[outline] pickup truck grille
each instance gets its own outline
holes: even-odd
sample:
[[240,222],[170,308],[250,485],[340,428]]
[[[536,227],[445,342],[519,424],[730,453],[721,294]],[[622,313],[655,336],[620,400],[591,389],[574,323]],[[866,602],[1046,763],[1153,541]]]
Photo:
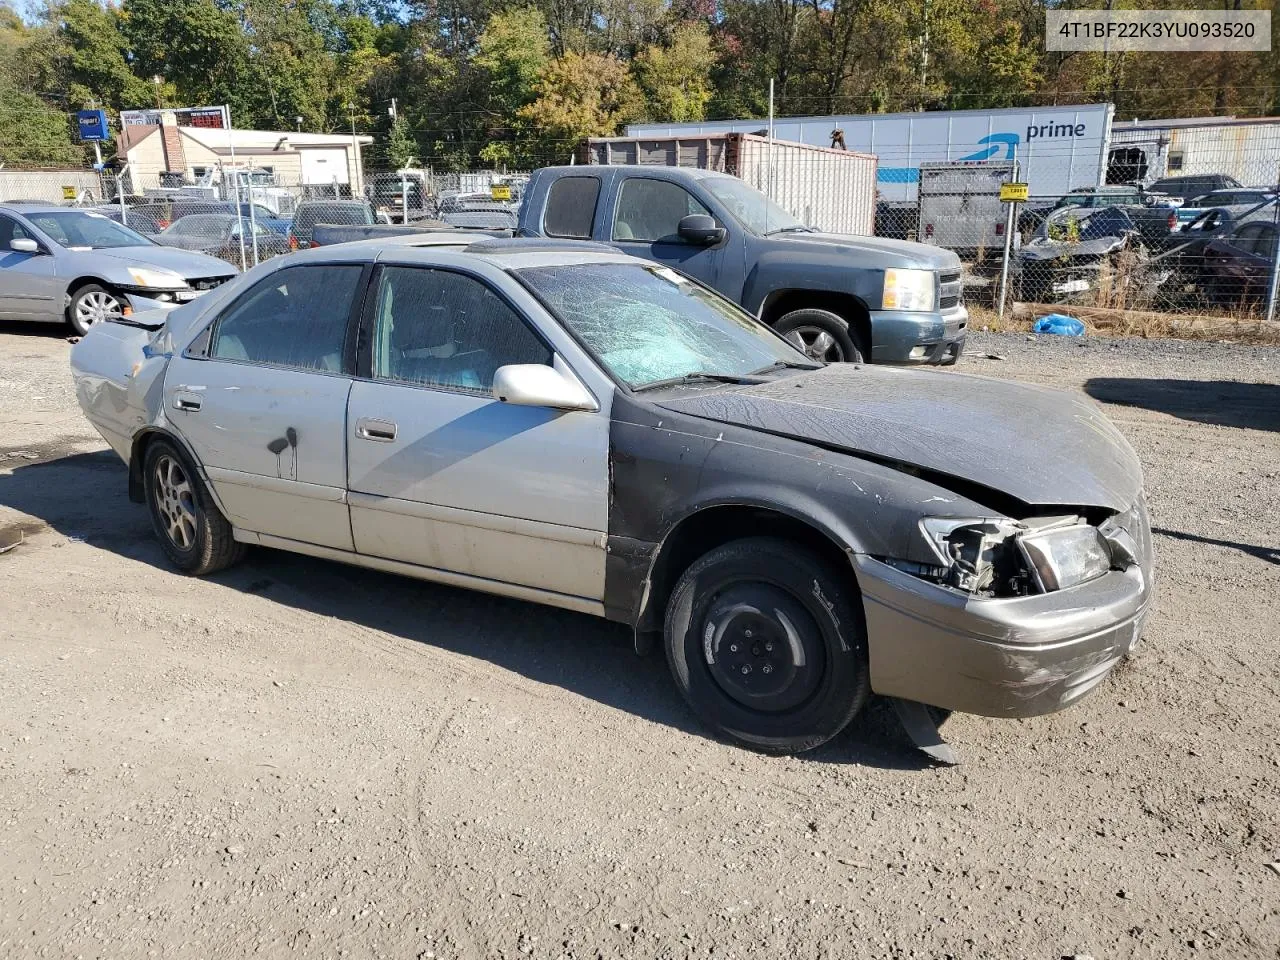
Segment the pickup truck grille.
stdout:
[[939,276],[939,310],[945,310],[953,308],[960,304],[962,292],[961,272],[956,270],[941,272]]

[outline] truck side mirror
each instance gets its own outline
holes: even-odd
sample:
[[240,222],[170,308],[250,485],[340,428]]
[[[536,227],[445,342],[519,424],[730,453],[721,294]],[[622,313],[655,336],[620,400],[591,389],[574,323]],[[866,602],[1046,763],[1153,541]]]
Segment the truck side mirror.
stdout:
[[679,222],[677,232],[682,239],[689,243],[706,246],[712,245],[721,241],[726,235],[725,229],[717,225],[711,216],[693,214],[682,218]]

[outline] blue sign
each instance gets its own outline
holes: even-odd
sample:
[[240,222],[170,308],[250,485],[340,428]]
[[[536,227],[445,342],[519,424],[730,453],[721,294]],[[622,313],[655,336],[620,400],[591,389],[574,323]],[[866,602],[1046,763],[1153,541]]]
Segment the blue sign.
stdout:
[[82,110],[77,113],[77,118],[80,140],[85,141],[103,141],[109,139],[110,135],[105,110]]

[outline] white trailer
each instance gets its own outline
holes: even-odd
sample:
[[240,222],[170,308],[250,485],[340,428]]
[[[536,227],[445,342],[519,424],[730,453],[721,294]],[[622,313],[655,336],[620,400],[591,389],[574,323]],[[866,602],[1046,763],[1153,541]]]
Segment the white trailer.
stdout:
[[[1016,151],[1022,174],[1033,196],[1057,197],[1081,187],[1095,187],[1102,183],[1109,142],[1112,111],[1111,104],[1035,108],[779,118],[774,121],[774,137],[829,148],[838,130],[847,149],[877,155],[879,199],[889,202],[916,202],[921,164],[944,162],[1011,161]],[[675,124],[633,124],[626,129],[631,137],[690,137],[731,132],[763,133],[767,124],[762,119]]]
[[963,260],[980,259],[1001,253],[1007,222],[1007,206],[1000,201],[1000,184],[1013,179],[1013,164],[1005,161],[973,161],[960,163],[924,163],[920,169],[918,212],[918,239],[922,242],[954,250]]
[[664,137],[593,138],[584,142],[577,159],[583,163],[614,164],[654,164],[716,170],[737,176],[765,194],[801,221],[824,232],[870,236],[874,231],[877,158],[868,154],[817,147],[806,144],[739,133],[717,133],[694,136]]
[[1245,186],[1275,186],[1280,176],[1280,118],[1239,119],[1231,117],[1113,122],[1106,180],[1110,183],[1138,182],[1148,184],[1163,177],[1227,174]]

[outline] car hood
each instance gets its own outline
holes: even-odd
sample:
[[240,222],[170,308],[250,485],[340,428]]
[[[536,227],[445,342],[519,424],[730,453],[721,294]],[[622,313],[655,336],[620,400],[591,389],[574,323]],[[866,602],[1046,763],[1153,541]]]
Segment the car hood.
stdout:
[[1080,395],[1047,388],[968,375],[841,364],[759,385],[736,386],[659,400],[658,404],[672,411],[794,438],[831,448],[974,483],[1034,506],[1096,506],[1118,511],[1131,507],[1141,493],[1142,471],[1132,448],[1094,402]]
[[814,232],[773,233],[766,239],[787,244],[789,248],[819,248],[825,251],[833,247],[840,247],[858,255],[860,265],[874,267],[932,269],[930,270],[959,269],[961,264],[958,256],[952,251],[922,243],[881,237]]
[[94,255],[120,261],[128,266],[151,266],[176,272],[186,279],[231,275],[237,272],[234,267],[222,260],[201,253],[184,250],[174,247],[156,245],[118,248],[94,251]]

